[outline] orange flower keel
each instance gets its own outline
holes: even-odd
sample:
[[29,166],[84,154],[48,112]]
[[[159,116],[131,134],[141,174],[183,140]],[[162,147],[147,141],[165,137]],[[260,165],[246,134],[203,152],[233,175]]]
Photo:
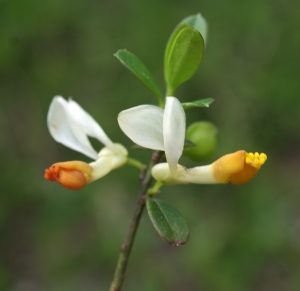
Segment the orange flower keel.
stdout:
[[251,180],[256,174],[262,165],[266,162],[267,158],[266,154],[262,153],[260,154],[257,152],[253,153],[251,152],[249,153],[245,152],[245,154],[243,170],[230,176],[229,181],[234,184],[243,184]]
[[92,169],[89,165],[83,162],[77,161],[73,161],[71,162],[65,162],[53,164],[50,168],[45,170],[44,178],[50,181],[56,181],[64,187],[73,190],[78,190],[82,188],[89,183]]
[[243,184],[251,180],[256,174],[262,165],[266,162],[267,158],[266,154],[262,153],[260,154],[256,152],[254,153],[248,153],[242,150],[241,150],[234,153],[226,155],[222,157],[213,163],[213,171],[215,179],[221,183],[225,183],[230,182],[234,184]]

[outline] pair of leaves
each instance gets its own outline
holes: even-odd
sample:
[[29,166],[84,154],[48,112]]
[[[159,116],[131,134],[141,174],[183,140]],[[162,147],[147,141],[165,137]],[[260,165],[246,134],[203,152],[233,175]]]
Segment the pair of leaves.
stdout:
[[[165,55],[165,66],[164,70],[168,96],[173,96],[177,87],[182,83],[192,77],[200,63],[202,59],[204,51],[204,42],[207,32],[206,20],[199,14],[184,19],[175,29],[170,38],[167,45]],[[115,55],[125,67],[126,67],[149,89],[157,96],[161,108],[164,105],[163,96],[152,75],[150,72],[140,59],[132,53],[126,50],[119,50]]]
[[187,224],[184,218],[180,212],[172,206],[164,201],[156,198],[148,197],[146,205],[147,207],[148,213],[153,224],[158,233],[163,240],[168,243],[175,246],[180,246],[186,243],[189,237],[189,229]]

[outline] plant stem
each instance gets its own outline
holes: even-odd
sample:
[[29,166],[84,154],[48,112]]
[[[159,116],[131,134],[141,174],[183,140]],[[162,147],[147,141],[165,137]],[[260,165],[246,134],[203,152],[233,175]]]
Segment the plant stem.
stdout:
[[150,163],[148,168],[146,172],[142,172],[140,178],[140,189],[135,209],[127,232],[124,242],[121,247],[117,265],[115,270],[114,277],[109,290],[112,291],[120,291],[124,280],[125,276],[126,269],[136,233],[142,213],[144,209],[147,197],[147,192],[151,185],[153,179],[151,175],[151,170],[154,165],[158,163],[162,156],[163,152],[153,152]]

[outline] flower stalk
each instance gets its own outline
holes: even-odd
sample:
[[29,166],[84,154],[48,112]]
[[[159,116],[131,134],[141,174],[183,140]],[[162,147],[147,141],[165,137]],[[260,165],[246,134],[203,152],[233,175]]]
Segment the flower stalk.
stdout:
[[140,183],[140,189],[137,200],[135,209],[127,232],[124,242],[121,247],[117,264],[112,282],[109,291],[120,291],[125,278],[126,269],[131,251],[134,241],[136,232],[146,203],[147,197],[147,193],[150,188],[153,179],[151,175],[151,171],[153,166],[160,162],[164,152],[153,152],[150,163],[147,170],[141,170]]
[[141,171],[145,170],[146,166],[139,161],[135,159],[128,157],[127,160],[127,165],[129,165],[133,166],[137,168]]

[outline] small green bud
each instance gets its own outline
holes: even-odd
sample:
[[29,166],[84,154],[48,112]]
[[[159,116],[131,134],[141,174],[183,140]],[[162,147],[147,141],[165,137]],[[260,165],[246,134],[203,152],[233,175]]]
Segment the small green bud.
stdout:
[[216,148],[217,142],[217,129],[212,123],[204,121],[196,122],[192,124],[187,128],[186,135],[186,139],[196,145],[192,147],[188,147],[184,149],[184,154],[190,158],[195,161],[201,161],[206,159],[212,156]]

